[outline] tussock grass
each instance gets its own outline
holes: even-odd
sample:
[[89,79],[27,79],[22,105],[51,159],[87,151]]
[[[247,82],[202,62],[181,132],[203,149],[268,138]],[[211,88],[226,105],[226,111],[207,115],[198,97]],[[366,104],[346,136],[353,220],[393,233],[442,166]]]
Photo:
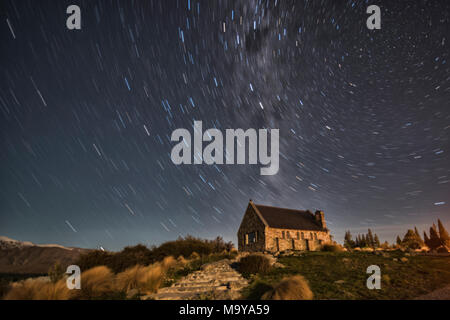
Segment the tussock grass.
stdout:
[[242,258],[239,263],[239,267],[238,267],[240,272],[245,275],[254,274],[263,274],[268,272],[271,268],[270,262],[268,258],[260,254],[252,254]]
[[86,300],[95,299],[100,299],[105,297],[114,293],[114,274],[108,267],[104,266],[98,266],[81,273],[81,290],[71,290],[74,294],[74,299]]
[[171,268],[175,267],[177,265],[177,261],[174,257],[170,256],[166,256],[161,263],[163,270],[166,271]]
[[267,292],[262,296],[262,300],[313,300],[313,294],[307,282],[303,277],[299,275],[294,275],[296,276],[289,277],[282,280],[271,290]]
[[188,259],[187,261],[181,254],[177,259],[177,263],[182,266],[186,265],[188,263]]
[[40,278],[35,279],[29,279],[18,282],[11,284],[11,288],[4,298],[6,300],[67,300],[71,297],[71,293],[66,284],[65,279],[61,279],[55,283],[44,280]]

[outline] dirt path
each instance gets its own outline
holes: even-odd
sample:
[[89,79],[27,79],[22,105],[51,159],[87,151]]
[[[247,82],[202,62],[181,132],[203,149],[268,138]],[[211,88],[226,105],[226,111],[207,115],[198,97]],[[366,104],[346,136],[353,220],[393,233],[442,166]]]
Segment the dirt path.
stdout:
[[450,300],[450,285],[449,285],[445,287],[434,291],[430,293],[415,298],[415,300]]
[[231,300],[240,298],[240,290],[248,285],[248,281],[230,266],[232,261],[226,259],[203,266],[201,270],[194,272],[181,279],[169,287],[162,288],[155,294],[147,295],[144,299],[168,300],[211,299]]

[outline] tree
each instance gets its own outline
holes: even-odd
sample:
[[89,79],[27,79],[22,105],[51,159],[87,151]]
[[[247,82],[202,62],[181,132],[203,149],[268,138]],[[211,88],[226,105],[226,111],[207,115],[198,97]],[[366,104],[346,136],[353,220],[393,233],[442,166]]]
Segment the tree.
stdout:
[[425,246],[426,244],[429,248],[430,244],[429,246],[430,240],[427,235],[425,231],[424,232],[424,240]]
[[367,244],[366,237],[363,233],[361,236],[361,237],[360,241],[361,239],[360,247],[366,247]]
[[448,233],[439,218],[438,221],[439,234],[441,242],[443,245],[450,246],[450,237]]
[[344,247],[348,248],[352,248],[355,247],[355,241],[352,240],[352,236],[350,232],[351,231],[346,231],[344,239]]
[[414,231],[417,236],[417,237],[421,239],[420,235],[416,226],[414,227]]
[[51,281],[51,282],[55,283],[59,280],[63,278],[64,274],[65,273],[63,268],[59,262],[58,260],[52,267],[51,266],[48,272],[48,275]]
[[374,237],[374,247],[376,247],[376,248],[380,247],[380,241],[377,234],[375,234]]
[[417,237],[417,234],[411,229],[409,229],[405,235],[401,243],[402,245],[403,246],[410,249],[420,249],[422,246],[422,241],[420,237]]
[[430,228],[430,237],[428,246],[431,250],[436,249],[440,246],[442,245],[441,239],[440,239],[435,227],[435,226]]
[[397,245],[401,245],[402,243],[402,242],[401,238],[397,235],[396,242]]
[[369,228],[368,231],[366,238],[367,240],[367,246],[372,247],[374,247],[375,246],[374,237],[371,230]]
[[421,237],[420,236],[420,235],[416,226],[415,225],[414,230],[415,234],[418,240],[420,240],[421,246],[422,248],[425,244]]

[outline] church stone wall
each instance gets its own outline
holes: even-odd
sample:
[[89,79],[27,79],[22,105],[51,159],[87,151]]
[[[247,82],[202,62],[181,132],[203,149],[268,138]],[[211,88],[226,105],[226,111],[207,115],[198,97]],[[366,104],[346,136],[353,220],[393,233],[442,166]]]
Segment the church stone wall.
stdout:
[[[238,232],[238,251],[260,252],[265,251],[266,243],[266,227],[257,214],[250,205],[247,209]],[[256,237],[256,242],[246,242],[246,235],[251,233],[255,233]]]

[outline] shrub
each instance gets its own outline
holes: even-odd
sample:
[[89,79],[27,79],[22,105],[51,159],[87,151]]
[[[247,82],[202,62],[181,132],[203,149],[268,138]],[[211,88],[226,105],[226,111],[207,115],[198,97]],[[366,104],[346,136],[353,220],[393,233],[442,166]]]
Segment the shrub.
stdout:
[[242,258],[239,263],[239,271],[244,274],[263,274],[268,272],[271,268],[270,262],[268,258],[262,255],[258,254],[252,254]]
[[51,282],[55,283],[62,279],[63,278],[65,273],[64,270],[59,262],[57,262],[49,269],[48,273],[49,279],[50,277]]
[[342,252],[343,250],[341,246],[334,244],[324,244],[322,247],[322,251],[329,252]]
[[190,259],[196,259],[201,256],[206,255],[225,252],[229,253],[233,248],[232,242],[225,242],[220,236],[213,240],[206,240],[197,238],[190,236],[172,241],[166,242],[157,247],[148,248],[141,244],[134,246],[125,248],[121,251],[116,253],[94,250],[81,255],[76,264],[84,271],[97,266],[108,266],[114,273],[118,273],[136,265],[141,265],[145,266],[160,261],[169,256],[176,257],[180,256],[187,257],[193,257]]
[[1,299],[7,294],[10,289],[10,281],[7,279],[1,279],[0,277],[0,299]]
[[144,245],[138,244],[139,245],[125,247],[122,251],[115,253],[112,257],[109,264],[107,264],[111,269],[115,273],[121,272],[133,266],[138,265],[148,265],[153,262],[152,251]]
[[307,282],[301,275],[297,275],[289,278],[284,279],[277,284],[273,289],[265,293],[262,297],[263,300],[313,300],[313,294],[309,287]]
[[99,250],[93,250],[86,253],[80,255],[80,256],[75,264],[79,266],[81,270],[88,270],[95,267],[100,266],[107,266],[111,265],[113,254],[114,253],[111,253]]

